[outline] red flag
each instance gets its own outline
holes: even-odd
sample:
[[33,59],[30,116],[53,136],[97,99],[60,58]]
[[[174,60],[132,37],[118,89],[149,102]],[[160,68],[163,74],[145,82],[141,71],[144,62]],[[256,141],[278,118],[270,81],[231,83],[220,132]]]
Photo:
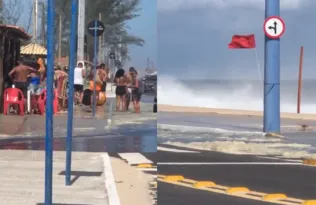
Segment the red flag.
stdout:
[[228,46],[229,49],[246,49],[255,48],[256,46],[255,42],[255,38],[254,34],[250,35],[234,35],[231,42]]

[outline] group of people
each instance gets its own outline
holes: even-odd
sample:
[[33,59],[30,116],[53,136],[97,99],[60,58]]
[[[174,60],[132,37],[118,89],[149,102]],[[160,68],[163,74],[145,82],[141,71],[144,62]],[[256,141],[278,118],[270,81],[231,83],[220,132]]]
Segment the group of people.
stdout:
[[103,63],[97,66],[96,69],[96,79],[94,84],[94,72],[93,68],[87,75],[83,62],[78,62],[77,66],[74,70],[74,86],[75,96],[79,96],[78,102],[80,106],[81,105],[85,103],[83,103],[84,95],[84,88],[86,76],[89,81],[89,88],[90,102],[88,103],[92,108],[93,104],[93,97],[92,92],[94,91],[94,87],[95,87],[96,93],[96,101],[98,101],[100,91],[101,92],[105,92],[106,90],[107,81],[110,79],[110,72],[108,68],[107,69],[104,63]]
[[126,75],[124,69],[120,69],[116,72],[114,82],[116,85],[116,110],[119,111],[128,111],[129,109],[130,101],[132,100],[134,107],[135,113],[140,113],[140,103],[142,92],[142,87],[143,89],[142,83],[143,82],[138,79],[138,73],[134,67],[130,67],[129,71]]
[[[126,75],[123,68],[118,69],[114,77],[114,82],[113,82],[116,86],[116,92],[115,90],[116,98],[116,111],[128,111],[130,102],[132,100],[134,107],[136,113],[140,113],[140,101],[142,92],[141,91],[141,83],[138,79],[138,74],[135,68],[131,67]],[[95,86],[96,94],[96,101],[98,101],[100,92],[106,92],[107,82],[111,82],[111,76],[110,69],[106,67],[103,63],[96,67],[96,76],[93,75],[95,74],[93,69],[87,74],[82,62],[79,62],[76,67],[74,71],[74,89],[77,96],[79,96],[79,104],[83,104],[84,98],[84,87],[86,76],[89,81],[89,86],[90,106],[93,107],[93,92]],[[94,77],[95,77],[95,84],[94,81]]]
[[[113,82],[112,81],[112,77],[109,68],[107,68],[105,64],[101,64],[96,68],[96,77],[93,69],[87,74],[83,62],[78,62],[78,63],[74,70],[74,85],[75,97],[79,104],[83,104],[84,94],[84,86],[86,82],[86,78],[89,82],[89,93],[90,91],[89,102],[91,107],[93,104],[93,95],[94,87],[96,91],[96,100],[98,103],[99,93],[102,92],[106,93],[106,87],[108,82],[114,83],[116,86],[115,95],[116,93],[116,111],[128,111],[131,100],[134,106],[135,113],[140,113],[140,103],[142,92],[142,82],[138,78],[138,74],[135,68],[131,67],[130,68],[127,74],[124,69],[120,68],[115,74]],[[9,76],[15,88],[21,89],[25,99],[27,97],[27,93],[29,90],[33,94],[40,95],[43,90],[46,89],[46,82],[47,70],[41,58],[37,62],[27,63],[20,61],[17,66],[13,68],[9,74]],[[55,83],[60,76],[68,76],[68,73],[57,66],[55,68],[54,77]],[[93,81],[95,76],[95,83]]]
[[46,74],[46,69],[44,65],[45,64],[41,64],[41,59],[36,63],[30,63],[26,64],[25,62],[21,61],[18,62],[18,65],[13,68],[8,74],[15,88],[17,88],[21,90],[25,98],[26,98],[27,94],[28,89],[29,90],[34,94],[35,94],[39,95],[44,88],[45,90]]

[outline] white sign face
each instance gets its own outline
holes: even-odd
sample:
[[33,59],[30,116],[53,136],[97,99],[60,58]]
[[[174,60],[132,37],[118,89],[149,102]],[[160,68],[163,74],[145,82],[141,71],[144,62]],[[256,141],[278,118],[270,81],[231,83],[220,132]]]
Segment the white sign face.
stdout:
[[269,17],[271,18],[267,18],[264,24],[264,31],[266,35],[267,36],[271,38],[280,38],[283,34],[285,31],[285,24],[283,20],[281,18],[277,17]]

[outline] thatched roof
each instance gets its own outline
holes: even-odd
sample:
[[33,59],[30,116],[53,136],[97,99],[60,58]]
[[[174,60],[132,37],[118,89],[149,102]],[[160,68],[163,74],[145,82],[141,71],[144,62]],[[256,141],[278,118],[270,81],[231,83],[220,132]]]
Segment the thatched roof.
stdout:
[[21,55],[32,55],[43,56],[47,56],[47,49],[43,47],[40,45],[33,43],[26,45],[21,47]]

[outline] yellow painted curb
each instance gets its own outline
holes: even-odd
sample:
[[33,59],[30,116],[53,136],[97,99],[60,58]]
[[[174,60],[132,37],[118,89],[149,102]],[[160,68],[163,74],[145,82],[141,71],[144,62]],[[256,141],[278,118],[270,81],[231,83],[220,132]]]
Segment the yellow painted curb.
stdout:
[[316,164],[316,159],[313,159],[309,158],[311,159],[306,158],[305,160],[304,158],[302,163],[305,165],[311,165],[315,166]]
[[181,181],[184,180],[184,177],[180,175],[171,175],[169,176],[165,176],[163,179],[163,180],[171,182]]
[[226,193],[231,194],[233,194],[243,192],[244,193],[245,192],[249,192],[249,189],[245,187],[231,187],[226,189]]
[[285,137],[279,134],[275,133],[269,133],[271,132],[267,133],[266,132],[265,137],[269,137],[280,138],[285,138]]
[[201,182],[197,182],[192,185],[196,188],[209,187],[213,187],[217,185],[213,182],[211,181],[199,181]]
[[316,205],[316,200],[307,200],[303,202],[302,205]]
[[272,200],[276,200],[285,199],[288,197],[284,194],[277,193],[275,194],[268,194],[264,195],[262,199],[265,200],[269,201]]
[[137,168],[151,168],[154,166],[151,164],[139,164],[138,163]]

